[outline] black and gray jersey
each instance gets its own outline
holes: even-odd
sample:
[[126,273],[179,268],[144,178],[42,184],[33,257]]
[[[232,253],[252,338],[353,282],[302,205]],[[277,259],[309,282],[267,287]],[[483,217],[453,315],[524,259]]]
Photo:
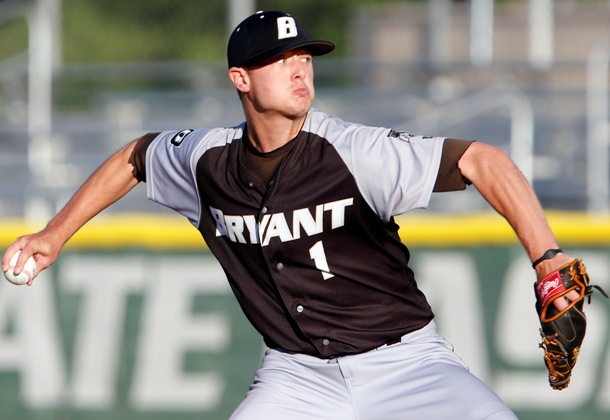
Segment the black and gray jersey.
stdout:
[[371,127],[344,121],[312,108],[293,144],[268,184],[245,166],[241,157],[245,123],[234,127],[163,132],[146,148],[145,169],[148,198],[182,213],[197,228],[223,268],[240,305],[247,317],[271,347],[328,358],[369,350],[425,326],[434,316],[408,265],[410,252],[400,239],[393,216],[427,206],[434,187],[440,163],[444,138],[417,136],[381,127]]

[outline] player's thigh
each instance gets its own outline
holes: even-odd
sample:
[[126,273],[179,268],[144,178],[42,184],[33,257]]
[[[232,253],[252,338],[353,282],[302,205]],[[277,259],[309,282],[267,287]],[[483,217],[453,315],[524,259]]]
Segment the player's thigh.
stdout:
[[261,367],[256,373],[252,384],[246,396],[234,413],[230,420],[262,419],[269,420],[281,419],[302,420],[320,419],[353,420],[354,416],[353,411],[339,365],[335,363],[301,355],[292,355],[272,350],[268,350],[264,358]]
[[441,337],[426,337],[422,340],[390,347],[358,357],[358,374],[353,378],[352,382],[362,419],[374,419],[382,414],[383,419],[425,418],[429,420],[456,418],[463,419],[515,419],[516,417],[501,399],[485,384],[470,372],[453,350],[450,344]]

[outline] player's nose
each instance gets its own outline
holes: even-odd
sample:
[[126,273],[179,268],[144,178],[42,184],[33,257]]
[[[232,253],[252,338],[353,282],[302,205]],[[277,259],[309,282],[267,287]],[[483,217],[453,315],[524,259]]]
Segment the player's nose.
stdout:
[[296,55],[292,57],[291,58],[290,63],[291,67],[292,75],[295,78],[300,78],[302,79],[306,77],[306,73],[305,68],[306,64],[304,63]]

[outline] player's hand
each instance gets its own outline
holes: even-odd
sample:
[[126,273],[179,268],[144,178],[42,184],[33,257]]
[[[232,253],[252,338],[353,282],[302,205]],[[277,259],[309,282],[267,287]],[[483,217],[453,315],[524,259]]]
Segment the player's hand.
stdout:
[[[573,261],[575,258],[568,254],[564,253],[560,253],[551,259],[542,261],[535,268],[538,280],[546,276],[561,267]],[[569,303],[579,298],[580,294],[575,290],[573,290],[561,298],[556,299],[553,303],[560,312],[568,307]]]
[[46,229],[37,233],[22,236],[18,238],[10,245],[6,249],[2,259],[2,271],[8,271],[10,260],[15,253],[21,250],[21,253],[16,263],[14,270],[15,274],[19,274],[22,270],[25,263],[30,256],[33,256],[36,263],[36,276],[29,281],[26,285],[30,286],[37,275],[52,264],[57,258],[61,250],[63,244],[55,238],[54,234]]

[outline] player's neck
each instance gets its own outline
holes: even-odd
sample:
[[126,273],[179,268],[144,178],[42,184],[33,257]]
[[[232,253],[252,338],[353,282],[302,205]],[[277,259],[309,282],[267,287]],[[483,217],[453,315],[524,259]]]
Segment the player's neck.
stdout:
[[273,116],[265,115],[264,117],[252,116],[246,118],[248,134],[250,140],[253,146],[260,152],[267,153],[277,149],[283,146],[296,137],[305,122],[306,115],[294,119],[290,119],[279,115]]

